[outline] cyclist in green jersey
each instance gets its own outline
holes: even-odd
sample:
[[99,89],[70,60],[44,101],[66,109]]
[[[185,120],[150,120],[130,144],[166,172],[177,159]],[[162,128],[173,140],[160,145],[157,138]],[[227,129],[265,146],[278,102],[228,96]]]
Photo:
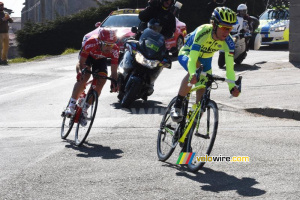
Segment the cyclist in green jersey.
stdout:
[[[171,116],[174,122],[180,122],[182,119],[182,103],[183,99],[191,89],[188,85],[188,83],[194,84],[203,84],[207,81],[206,77],[200,76],[199,82],[197,83],[196,70],[201,64],[203,67],[202,71],[212,74],[212,69],[211,65],[212,61],[212,57],[216,51],[224,50],[225,54],[226,72],[227,79],[235,80],[234,63],[234,50],[235,46],[232,37],[230,36],[230,32],[237,21],[236,13],[227,7],[218,7],[214,9],[211,18],[211,24],[205,24],[200,26],[193,31],[188,38],[185,44],[181,49],[179,53],[178,60],[184,69],[188,72],[182,81],[176,101],[173,108],[171,110]],[[231,83],[229,83],[229,90],[233,97],[237,97],[239,94],[239,90]],[[196,99],[197,103],[201,99],[204,89],[197,91],[197,95]]]

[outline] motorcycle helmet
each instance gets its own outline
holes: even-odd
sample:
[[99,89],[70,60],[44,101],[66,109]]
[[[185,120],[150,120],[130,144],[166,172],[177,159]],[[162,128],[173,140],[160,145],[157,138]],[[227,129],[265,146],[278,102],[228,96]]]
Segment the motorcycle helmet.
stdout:
[[231,26],[237,24],[237,20],[236,13],[229,8],[225,7],[219,7],[215,8],[212,14],[211,19],[215,25],[221,23],[226,25],[230,25]]
[[172,8],[173,7],[175,2],[173,1],[175,0],[171,0],[171,2],[169,6],[167,7],[164,6],[164,2],[169,1],[167,0],[159,0],[160,5],[161,5],[164,10],[168,10]]
[[239,16],[244,17],[247,13],[247,6],[244,4],[240,4],[237,8],[237,12]]
[[116,43],[117,42],[117,38],[116,31],[111,29],[100,29],[98,34],[98,38],[102,41],[101,42],[111,45]]
[[[163,5],[164,2],[169,0],[159,0],[161,5]],[[170,8],[172,5],[174,5],[175,1],[173,0],[171,0]]]
[[160,21],[160,20],[154,18],[152,19],[148,22],[147,27],[155,31],[156,32],[160,33],[161,29],[162,31],[162,27]]

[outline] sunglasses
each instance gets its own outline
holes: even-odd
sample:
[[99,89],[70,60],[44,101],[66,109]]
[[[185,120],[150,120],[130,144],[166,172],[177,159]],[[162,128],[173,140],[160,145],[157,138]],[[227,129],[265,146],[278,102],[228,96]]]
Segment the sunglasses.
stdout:
[[233,28],[233,26],[232,26],[218,25],[219,28],[224,31],[231,31]]
[[107,43],[102,41],[101,43],[104,47],[105,46],[111,47],[115,45],[115,43]]

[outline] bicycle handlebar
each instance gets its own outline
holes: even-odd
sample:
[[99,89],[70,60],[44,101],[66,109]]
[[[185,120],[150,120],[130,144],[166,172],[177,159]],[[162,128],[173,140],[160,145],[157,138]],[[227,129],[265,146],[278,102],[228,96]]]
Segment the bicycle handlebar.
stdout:
[[[93,75],[93,77],[100,79],[105,79],[109,80],[116,86],[118,85],[116,80],[112,78],[105,76],[101,76],[96,73],[91,71],[86,68],[85,67],[82,71],[82,74],[88,73]],[[112,84],[110,88],[110,90],[111,88],[110,93],[112,93]]]
[[[197,73],[196,76],[197,76],[197,80],[199,80],[200,75],[202,75],[206,77],[211,81],[219,81],[217,80],[229,83],[232,83],[236,85],[234,86],[238,86],[237,87],[240,93],[241,91],[241,84],[242,76],[239,76],[237,80],[235,81],[221,77],[217,75],[213,75],[212,73],[212,75],[205,72],[200,71],[202,72],[201,73]],[[188,83],[188,87],[192,87],[193,85],[194,84]]]
[[93,75],[93,77],[101,79],[107,79],[114,83],[116,85],[117,85],[117,81],[115,79],[105,76],[101,76],[96,73],[91,71],[86,68],[85,67],[82,71],[82,74],[88,73]]

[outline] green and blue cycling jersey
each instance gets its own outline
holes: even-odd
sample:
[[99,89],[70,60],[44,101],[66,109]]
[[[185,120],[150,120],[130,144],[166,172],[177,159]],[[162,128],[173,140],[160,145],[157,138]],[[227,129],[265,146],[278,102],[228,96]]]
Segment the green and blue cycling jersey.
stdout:
[[[223,41],[219,40],[215,40],[212,38],[213,30],[213,25],[209,24],[204,24],[195,29],[190,35],[187,40],[184,46],[180,49],[179,53],[178,60],[185,70],[189,72],[190,76],[194,75],[196,72],[196,64],[198,60],[203,66],[203,71],[212,74],[212,68],[211,64],[212,62],[212,58],[215,52],[223,49],[225,53],[226,73],[227,78],[231,80],[235,80],[234,63],[234,51],[235,45],[233,40],[230,35]],[[202,85],[207,79],[200,76],[200,83],[202,79]],[[229,82],[229,90],[231,90],[235,85]]]

